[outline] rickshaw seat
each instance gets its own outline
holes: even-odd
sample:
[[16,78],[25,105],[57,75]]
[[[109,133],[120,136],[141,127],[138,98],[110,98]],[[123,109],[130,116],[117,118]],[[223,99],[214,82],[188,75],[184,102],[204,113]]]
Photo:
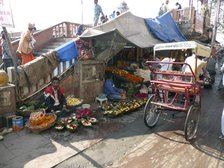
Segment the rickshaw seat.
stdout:
[[157,87],[158,90],[166,90],[171,92],[175,92],[184,93],[189,92],[189,94],[196,94],[200,91],[199,90],[196,86],[196,88],[190,87],[181,87],[173,86],[162,84],[158,84]]
[[189,94],[195,94],[199,93],[199,88],[195,85],[191,83],[176,83],[169,81],[170,82],[166,81],[162,81],[152,80],[150,81],[154,86],[154,87],[158,89],[159,90],[164,90],[172,92],[176,92],[183,93],[189,92]]

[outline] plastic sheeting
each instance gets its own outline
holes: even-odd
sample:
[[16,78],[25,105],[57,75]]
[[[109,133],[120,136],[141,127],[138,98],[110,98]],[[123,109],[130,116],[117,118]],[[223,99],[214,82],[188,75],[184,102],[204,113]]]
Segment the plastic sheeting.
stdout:
[[110,33],[114,31],[118,34],[115,41],[118,42],[124,42],[124,40],[133,44],[141,48],[145,48],[152,47],[156,44],[161,43],[163,42],[161,41],[156,38],[149,32],[145,23],[144,18],[138,17],[134,15],[129,11],[130,12],[123,13],[116,18],[101,25],[93,28],[88,29],[79,37],[83,39],[87,39],[106,38],[113,39],[114,33]]
[[72,59],[77,58],[79,54],[77,49],[75,41],[72,40],[57,48],[56,49],[57,55],[59,59],[61,62],[70,61]]
[[154,19],[145,19],[146,24],[148,28],[152,33],[155,37],[165,42],[176,42],[185,41],[187,40],[185,36],[182,33],[179,28],[176,24],[169,12],[168,12],[163,15]]

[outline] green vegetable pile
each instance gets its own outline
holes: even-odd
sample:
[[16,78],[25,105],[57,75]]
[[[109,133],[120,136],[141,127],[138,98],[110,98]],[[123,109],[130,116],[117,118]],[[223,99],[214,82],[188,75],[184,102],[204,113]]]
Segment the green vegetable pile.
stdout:
[[43,103],[36,101],[32,101],[25,103],[21,106],[20,105],[19,110],[24,112],[27,111],[32,111],[40,109],[46,108],[46,107],[45,103]]

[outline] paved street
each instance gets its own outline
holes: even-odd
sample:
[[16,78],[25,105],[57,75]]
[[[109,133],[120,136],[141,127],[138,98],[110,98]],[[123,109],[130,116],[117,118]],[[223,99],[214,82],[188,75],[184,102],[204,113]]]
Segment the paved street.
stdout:
[[96,109],[95,116],[99,119],[99,123],[90,128],[79,127],[76,133],[62,132],[56,132],[53,128],[40,134],[34,134],[25,130],[18,132],[14,132],[4,136],[4,140],[0,142],[0,167],[7,168],[20,168],[24,167],[41,168],[55,167],[60,168],[104,168],[109,167],[124,168],[128,167],[133,168],[166,167],[167,168],[179,167],[183,168],[214,167],[220,168],[224,167],[224,159],[223,152],[224,142],[218,138],[220,134],[220,119],[223,106],[224,92],[217,92],[217,80],[213,89],[203,91],[203,102],[202,113],[199,128],[197,135],[197,139],[191,143],[185,141],[183,132],[185,116],[185,113],[176,113],[173,118],[173,113],[163,113],[157,125],[152,129],[148,129],[143,122],[143,109],[114,118],[110,118],[103,116],[96,103],[91,106]]
[[[111,167],[128,168],[126,167],[135,168],[149,168],[151,167],[156,168],[167,167],[171,168],[176,167],[191,168],[224,167],[224,157],[223,153],[224,141],[218,138],[221,132],[220,124],[221,120],[221,115],[223,107],[224,93],[217,90],[218,79],[216,79],[215,86],[211,89],[205,89],[203,92],[203,104],[201,118],[196,140],[191,143],[185,141],[183,132],[184,124],[185,114],[181,113],[175,114],[175,118],[169,113],[164,113],[155,128],[151,129],[146,128],[143,122],[143,113],[140,111],[135,121],[129,123],[117,131],[109,134],[101,141],[82,152],[76,155],[56,166],[58,168],[74,167],[75,168],[90,168],[94,167],[98,168]],[[127,117],[123,115],[120,119]]]

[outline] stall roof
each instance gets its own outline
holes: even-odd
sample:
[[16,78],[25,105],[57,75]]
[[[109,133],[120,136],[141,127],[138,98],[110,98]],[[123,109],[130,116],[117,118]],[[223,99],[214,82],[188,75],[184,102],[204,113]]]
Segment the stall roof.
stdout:
[[156,44],[161,43],[163,42],[159,40],[152,35],[148,29],[145,23],[144,18],[138,17],[134,15],[129,11],[127,12],[122,14],[113,20],[107,22],[102,25],[92,28],[90,28],[83,32],[83,34],[79,37],[82,39],[94,39],[98,37],[103,38],[104,35],[107,34],[108,38],[112,39],[113,33],[110,33],[116,31],[117,35],[118,33],[120,37],[120,39],[124,39],[129,42],[141,48],[145,48],[152,47]]
[[173,19],[169,11],[163,15],[154,19],[145,19],[146,24],[148,28],[152,33],[156,37],[161,40],[165,42],[175,42],[186,41],[186,38],[182,33],[176,23]]
[[207,46],[201,44],[194,41],[185,41],[183,42],[176,42],[168,43],[158,44],[154,46],[154,51],[169,50],[175,50],[194,49],[196,55],[207,57],[209,57],[211,52],[211,48]]

